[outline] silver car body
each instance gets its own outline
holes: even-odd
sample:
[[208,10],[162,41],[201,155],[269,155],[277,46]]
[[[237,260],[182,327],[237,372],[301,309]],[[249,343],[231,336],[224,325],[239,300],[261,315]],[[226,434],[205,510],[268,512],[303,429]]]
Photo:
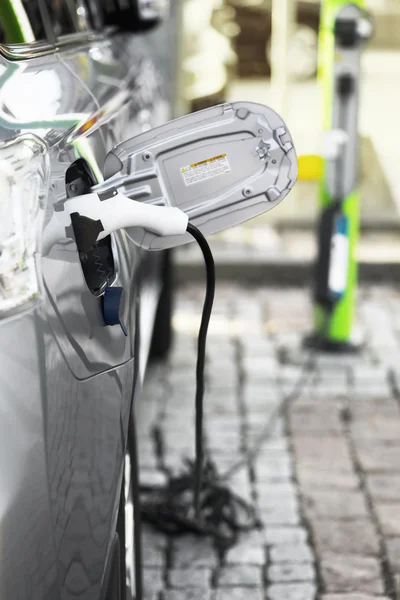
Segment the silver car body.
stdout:
[[[104,592],[107,566],[116,527],[129,415],[134,394],[135,371],[140,364],[134,353],[138,322],[141,327],[141,374],[147,358],[160,287],[159,270],[161,254],[140,252],[122,232],[113,236],[112,245],[115,268],[114,284],[124,287],[126,298],[122,317],[129,333],[126,338],[118,326],[104,327],[100,298],[88,290],[74,242],[58,244],[47,257],[38,259],[39,295],[0,319],[0,596],[1,600],[99,599]],[[35,144],[43,145],[48,172],[44,221],[48,220],[55,203],[65,197],[65,171],[78,158],[86,159],[99,182],[105,155],[117,143],[172,118],[167,80],[171,83],[168,61],[173,53],[171,30],[165,27],[143,36],[128,34],[74,34],[51,45],[0,47],[0,148],[15,137],[32,138]],[[136,310],[139,305],[139,269],[142,273],[140,289],[140,312]]]

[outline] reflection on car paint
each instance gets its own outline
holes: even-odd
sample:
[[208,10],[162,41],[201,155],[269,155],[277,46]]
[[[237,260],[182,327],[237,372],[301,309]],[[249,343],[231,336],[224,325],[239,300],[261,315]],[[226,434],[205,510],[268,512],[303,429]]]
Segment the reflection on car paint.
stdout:
[[[143,260],[143,253],[133,247],[122,232],[114,237],[115,260],[119,263],[115,284],[123,286],[127,299],[123,317],[130,334],[126,339],[119,327],[103,327],[101,299],[88,292],[74,243],[62,239],[49,256],[41,260],[42,302],[36,309],[0,323],[0,439],[7,452],[0,451],[1,487],[4,491],[0,508],[1,547],[5,549],[0,560],[0,596],[2,600],[71,600],[99,600],[107,559],[115,529],[128,420],[131,407],[136,363],[133,353],[135,334],[135,298],[138,292],[137,271]],[[4,140],[25,131],[34,131],[46,145],[51,165],[45,222],[50,219],[55,204],[65,199],[65,172],[72,162],[81,156],[88,162],[98,182],[102,180],[103,159],[113,145],[170,118],[171,77],[167,74],[165,84],[154,61],[166,61],[165,44],[159,30],[156,35],[138,37],[121,35],[29,60],[9,62],[0,54],[0,139]],[[146,291],[141,351],[148,348],[159,288],[154,283],[158,273],[159,255],[147,256],[143,287]]]

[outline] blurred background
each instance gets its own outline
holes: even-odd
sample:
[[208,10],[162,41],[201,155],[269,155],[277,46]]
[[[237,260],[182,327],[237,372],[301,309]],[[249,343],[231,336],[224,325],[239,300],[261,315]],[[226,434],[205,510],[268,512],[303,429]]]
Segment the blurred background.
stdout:
[[[323,103],[318,75],[318,36],[321,2],[317,0],[194,0],[182,0],[182,36],[179,62],[181,70],[177,99],[178,113],[194,111],[225,101],[244,100],[264,103],[272,107],[284,117],[294,138],[298,155],[320,153],[323,118]],[[380,269],[394,264],[398,259],[400,248],[398,209],[400,205],[400,182],[397,178],[397,139],[400,126],[399,96],[400,84],[400,2],[396,0],[368,0],[365,4],[374,21],[374,35],[363,51],[359,124],[361,139],[361,237],[357,252],[361,271],[368,269],[379,276]],[[296,266],[311,264],[315,253],[315,226],[318,213],[319,181],[299,181],[287,200],[277,210],[214,237],[211,242],[219,265],[243,262],[289,263]],[[191,247],[178,252],[178,261],[192,270],[196,260],[196,249]]]

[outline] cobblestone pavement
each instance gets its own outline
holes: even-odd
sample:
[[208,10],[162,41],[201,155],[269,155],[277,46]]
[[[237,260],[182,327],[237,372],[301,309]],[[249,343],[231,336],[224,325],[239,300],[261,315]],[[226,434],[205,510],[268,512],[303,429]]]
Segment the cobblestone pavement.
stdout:
[[[251,467],[240,470],[230,481],[234,490],[258,508],[265,527],[243,536],[237,546],[221,556],[208,540],[188,535],[169,539],[147,527],[145,533],[146,598],[168,600],[361,600],[398,598],[400,569],[400,373],[397,369],[400,352],[400,292],[381,286],[360,291],[357,328],[365,340],[364,350],[357,356],[321,356],[300,397],[280,419]],[[221,472],[238,460],[298,378],[306,354],[300,342],[312,323],[312,309],[306,289],[244,288],[231,284],[219,283],[208,345],[206,412],[206,438],[208,447]],[[194,456],[194,391],[195,343],[204,290],[202,285],[190,285],[178,294],[175,316],[176,340],[168,363],[150,368],[139,409],[141,481],[163,480],[163,467],[178,471],[184,456]],[[154,427],[160,433],[154,443]]]

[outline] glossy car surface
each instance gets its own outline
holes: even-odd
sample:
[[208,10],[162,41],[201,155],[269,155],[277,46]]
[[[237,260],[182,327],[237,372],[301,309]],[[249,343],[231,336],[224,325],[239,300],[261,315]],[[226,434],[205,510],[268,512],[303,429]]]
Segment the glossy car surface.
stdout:
[[[45,258],[35,253],[38,292],[0,315],[0,600],[37,600],[118,598],[108,589],[115,542],[130,410],[146,364],[160,291],[162,254],[140,252],[121,230],[98,249],[98,256],[80,257],[73,241],[61,240]],[[86,167],[93,184],[101,181],[104,156],[114,145],[171,118],[171,104],[174,18],[150,34],[141,35],[113,32],[97,23],[91,25],[83,2],[73,2],[80,26],[65,33],[62,19],[54,19],[51,32],[30,9],[29,19],[37,19],[33,32],[38,40],[9,45],[3,27],[0,54],[0,154],[3,150],[2,175],[10,161],[17,156],[16,148],[30,147],[40,159],[39,182],[44,200],[38,204],[42,227],[49,219],[56,203],[66,197],[65,176],[72,163]],[[119,326],[104,326],[101,293],[107,285],[122,286],[126,295],[121,317],[129,333],[125,338]],[[85,261],[87,273],[96,268],[96,289],[89,289],[81,263]],[[130,597],[123,581],[121,598]],[[142,341],[139,349],[137,336],[139,326]],[[59,9],[62,2],[46,3]]]

